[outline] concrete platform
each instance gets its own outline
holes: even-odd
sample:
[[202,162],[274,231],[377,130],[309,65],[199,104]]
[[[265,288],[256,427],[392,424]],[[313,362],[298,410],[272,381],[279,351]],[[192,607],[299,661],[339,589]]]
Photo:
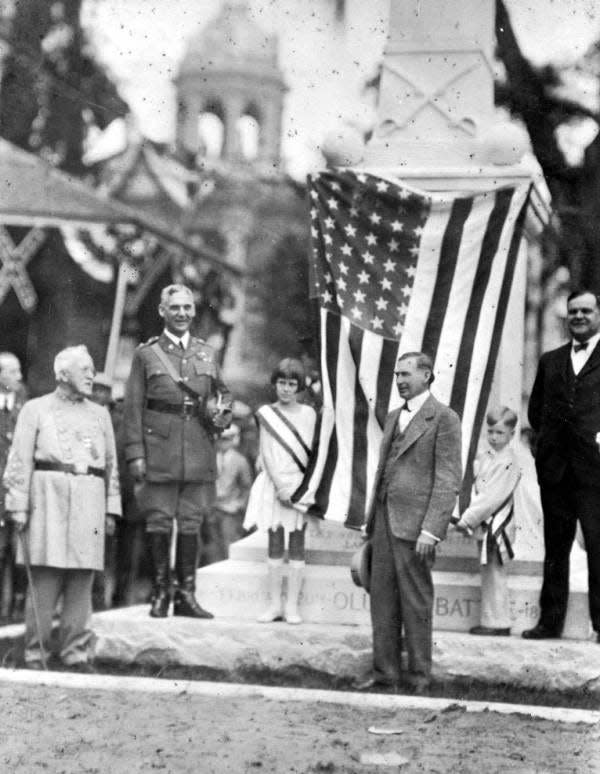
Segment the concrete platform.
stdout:
[[[262,624],[221,617],[209,621],[181,618],[151,619],[148,605],[117,609],[95,614],[92,623],[97,638],[95,647],[96,657],[103,662],[120,666],[141,665],[159,668],[173,665],[214,670],[229,680],[246,679],[267,672],[285,679],[292,675],[314,675],[329,678],[333,685],[352,686],[370,677],[372,658],[371,630],[369,626],[305,623],[295,627],[284,623]],[[583,641],[566,640],[526,641],[517,636],[502,638],[479,637],[457,632],[434,631],[434,678],[449,683],[475,680],[489,686],[507,685],[537,691],[570,691],[600,697],[600,644],[590,639]],[[0,646],[4,639],[9,646],[23,634],[23,625],[0,626]]]
[[[95,614],[93,624],[97,636],[96,653],[100,659],[121,664],[186,665],[226,671],[235,679],[235,675],[257,670],[268,670],[274,673],[300,670],[328,675],[339,680],[360,682],[369,676],[371,667],[371,629],[365,626],[304,624],[292,626],[285,623],[259,624],[224,617],[208,621],[182,618],[150,619],[147,606],[119,609]],[[504,638],[479,637],[451,632],[435,631],[434,636],[434,676],[440,680],[475,679],[489,685],[506,684],[537,690],[569,690],[600,694],[600,645],[592,641],[553,640],[530,642],[515,636]]]

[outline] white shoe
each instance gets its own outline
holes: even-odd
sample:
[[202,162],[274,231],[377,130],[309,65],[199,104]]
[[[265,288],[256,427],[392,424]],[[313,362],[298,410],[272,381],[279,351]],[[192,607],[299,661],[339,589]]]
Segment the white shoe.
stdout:
[[281,608],[270,607],[263,613],[257,618],[257,622],[262,623],[268,623],[283,620],[283,612]]
[[288,624],[295,625],[301,624],[303,621],[302,617],[299,614],[297,610],[293,611],[286,611],[285,616],[285,620]]
[[300,598],[304,574],[305,566],[304,562],[291,560],[289,564],[288,582],[287,591],[287,602],[285,608],[285,619],[287,623],[294,625],[301,624],[303,620],[298,611],[298,603]]
[[262,623],[269,623],[283,619],[282,595],[283,577],[283,559],[277,559],[275,560],[268,560],[268,584],[271,603],[269,607],[257,618],[257,622]]

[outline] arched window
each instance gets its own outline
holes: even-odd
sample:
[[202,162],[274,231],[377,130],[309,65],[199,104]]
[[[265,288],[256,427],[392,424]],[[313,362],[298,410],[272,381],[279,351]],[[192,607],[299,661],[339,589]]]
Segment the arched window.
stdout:
[[259,150],[260,134],[260,125],[257,112],[249,107],[242,116],[238,119],[236,127],[237,131],[240,151],[243,158],[248,161],[252,161],[257,158]]
[[200,144],[199,151],[209,159],[216,159],[221,157],[223,149],[225,136],[224,125],[224,117],[223,110],[220,104],[211,102],[206,104],[204,110],[198,115],[198,133]]

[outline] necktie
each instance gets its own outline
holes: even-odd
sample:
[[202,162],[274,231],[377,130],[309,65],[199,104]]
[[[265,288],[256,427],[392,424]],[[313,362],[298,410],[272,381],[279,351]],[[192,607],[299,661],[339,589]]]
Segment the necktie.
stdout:
[[410,414],[411,410],[409,407],[408,402],[409,401],[405,401],[403,405],[401,410],[404,411],[409,412]]
[[179,347],[181,350],[185,350],[184,344],[183,344],[182,340],[179,340]]

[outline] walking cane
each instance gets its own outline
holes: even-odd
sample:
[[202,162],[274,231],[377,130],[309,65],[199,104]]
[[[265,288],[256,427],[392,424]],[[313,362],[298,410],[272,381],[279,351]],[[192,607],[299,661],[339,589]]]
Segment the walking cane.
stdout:
[[23,554],[23,559],[28,581],[30,597],[36,631],[39,644],[41,661],[44,670],[48,671],[47,660],[42,637],[42,633],[37,602],[36,592],[34,587],[29,554],[28,546],[22,531],[18,530],[17,533]]

